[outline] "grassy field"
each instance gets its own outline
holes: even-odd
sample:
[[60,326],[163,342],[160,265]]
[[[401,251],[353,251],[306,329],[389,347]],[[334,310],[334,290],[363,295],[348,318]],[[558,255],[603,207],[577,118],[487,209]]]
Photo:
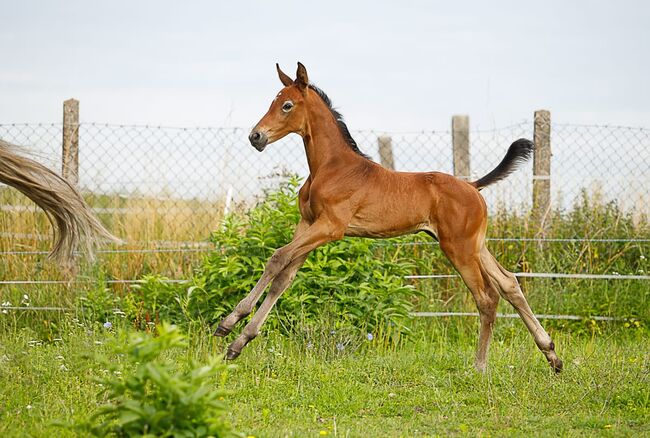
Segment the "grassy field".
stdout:
[[[647,331],[609,325],[603,333],[590,336],[553,331],[553,338],[566,365],[563,374],[554,376],[519,321],[499,321],[486,375],[475,372],[472,365],[477,324],[474,320],[449,319],[417,322],[411,337],[395,344],[379,336],[370,341],[360,335],[352,340],[339,333],[288,337],[269,332],[257,338],[237,361],[237,368],[230,372],[224,386],[233,392],[227,399],[230,409],[229,419],[244,436],[267,437],[337,436],[341,437],[378,436],[641,436],[650,434],[650,350]],[[0,393],[0,435],[5,436],[75,436],[74,432],[59,428],[53,423],[80,421],[105,401],[95,380],[105,376],[106,370],[94,357],[102,354],[114,361],[122,360],[107,347],[116,337],[116,330],[67,319],[60,338],[46,343],[28,329],[0,331],[0,377],[3,383]],[[200,360],[224,352],[226,341],[210,337],[207,330],[190,333],[190,348],[173,353],[172,358],[192,355]],[[344,341],[344,350],[336,347]]]

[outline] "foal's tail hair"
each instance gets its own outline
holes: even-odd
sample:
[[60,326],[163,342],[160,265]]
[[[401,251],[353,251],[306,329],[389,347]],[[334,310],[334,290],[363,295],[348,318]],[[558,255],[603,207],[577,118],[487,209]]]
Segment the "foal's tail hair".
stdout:
[[478,180],[470,183],[479,190],[485,187],[495,183],[504,179],[517,169],[518,165],[529,159],[534,149],[534,144],[529,140],[522,138],[512,143],[502,161],[490,172]]
[[21,156],[16,153],[17,147],[0,139],[0,182],[8,185],[18,190],[43,209],[52,225],[54,242],[50,256],[65,268],[73,268],[74,252],[80,249],[85,250],[89,257],[93,258],[93,250],[97,243],[102,239],[119,242],[99,221],[93,214],[78,191],[66,180],[48,168],[30,159]]

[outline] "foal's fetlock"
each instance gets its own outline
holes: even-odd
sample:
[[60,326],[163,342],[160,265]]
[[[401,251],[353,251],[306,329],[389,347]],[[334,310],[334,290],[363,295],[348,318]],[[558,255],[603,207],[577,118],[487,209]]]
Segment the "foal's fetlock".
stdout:
[[243,343],[241,335],[234,340],[228,347],[225,357],[226,360],[233,360],[237,358],[246,344],[244,341]]
[[236,324],[244,318],[249,315],[250,311],[238,311],[236,308],[235,311],[223,319],[219,324],[214,333],[214,336],[223,337],[227,336],[232,330]]
[[548,357],[547,358],[549,364],[555,373],[560,373],[563,369],[563,362],[556,356],[552,358]]

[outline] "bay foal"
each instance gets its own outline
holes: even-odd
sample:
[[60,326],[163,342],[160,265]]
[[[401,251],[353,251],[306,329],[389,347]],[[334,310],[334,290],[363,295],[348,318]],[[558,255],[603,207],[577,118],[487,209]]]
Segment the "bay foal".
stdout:
[[496,314],[497,304],[501,295],[515,308],[553,369],[559,373],[563,365],[555,352],[552,340],[533,314],[514,275],[502,267],[485,246],[487,211],[485,202],[479,190],[508,176],[518,163],[527,159],[533,149],[532,143],[524,139],[515,141],[500,164],[484,177],[470,183],[440,172],[412,173],[391,171],[373,162],[361,153],[338,112],[333,109],[329,97],[309,82],[306,68],[298,62],[297,77],[293,80],[276,65],[280,80],[284,86],[274,99],[268,111],[251,132],[249,140],[260,153],[269,144],[291,133],[296,133],[303,138],[310,173],[299,193],[299,206],[301,217],[292,242],[274,252],[255,287],[218,326],[214,335],[224,336],[231,332],[235,324],[250,313],[268,285],[272,283],[266,298],[243,331],[229,347],[225,357],[235,359],[246,344],[254,338],[277,300],[288,287],[309,253],[317,247],[347,236],[385,238],[418,232],[425,232],[438,240],[442,249],[472,293],[480,314],[480,330],[475,365],[480,372],[486,369],[488,347]]

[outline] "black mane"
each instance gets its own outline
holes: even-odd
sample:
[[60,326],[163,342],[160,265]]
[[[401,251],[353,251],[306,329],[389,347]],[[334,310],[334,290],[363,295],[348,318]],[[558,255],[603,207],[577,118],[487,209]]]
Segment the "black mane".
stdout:
[[330,99],[324,91],[312,84],[309,84],[309,88],[318,94],[319,96],[327,106],[334,117],[341,132],[346,142],[353,151],[359,155],[365,158],[370,160],[371,158],[360,150],[356,142],[351,135],[346,124],[345,123],[343,117],[337,110],[332,107],[332,103]]

